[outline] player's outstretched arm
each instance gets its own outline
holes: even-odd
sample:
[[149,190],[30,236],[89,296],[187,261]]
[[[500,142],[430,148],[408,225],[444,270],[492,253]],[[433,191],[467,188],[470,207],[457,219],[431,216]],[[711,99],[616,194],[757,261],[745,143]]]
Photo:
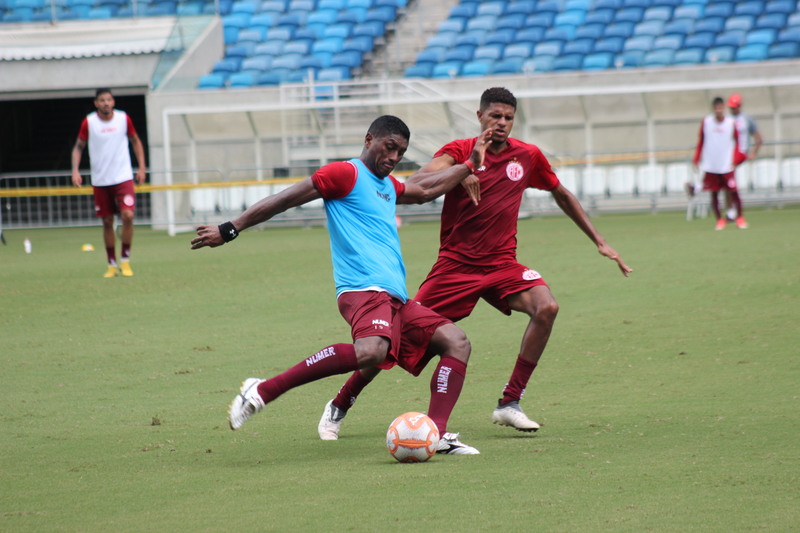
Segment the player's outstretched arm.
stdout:
[[488,129],[479,136],[468,161],[457,163],[449,155],[442,155],[424,166],[407,180],[405,193],[399,198],[397,203],[405,204],[412,203],[424,203],[429,202],[446,193],[472,174],[474,170],[482,165],[486,150],[491,140],[492,129]]
[[568,215],[576,224],[596,245],[600,254],[616,262],[622,274],[627,277],[633,270],[626,265],[618,253],[610,246],[606,242],[602,236],[593,225],[577,199],[572,193],[560,184],[559,186],[551,192],[556,202],[564,213]]
[[[276,194],[264,198],[253,205],[235,219],[222,225],[232,224],[235,234],[265,221],[293,207],[299,206],[321,197],[310,177]],[[191,242],[191,249],[198,249],[204,247],[217,247],[232,239],[224,239],[220,230],[220,226],[212,225],[203,225],[198,227],[196,231],[197,235]]]

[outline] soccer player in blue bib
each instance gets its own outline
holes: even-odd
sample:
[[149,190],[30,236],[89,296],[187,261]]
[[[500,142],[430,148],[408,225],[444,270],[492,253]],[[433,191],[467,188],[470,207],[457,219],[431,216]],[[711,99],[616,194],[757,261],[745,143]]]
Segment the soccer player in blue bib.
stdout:
[[470,352],[470,344],[464,332],[450,321],[408,298],[405,273],[396,223],[396,203],[427,203],[450,190],[482,165],[491,130],[485,131],[466,160],[443,171],[429,174],[414,183],[401,183],[389,174],[403,158],[410,139],[408,127],[397,117],[387,115],[378,118],[369,126],[360,158],[325,165],[308,178],[277,194],[264,198],[235,219],[218,226],[199,226],[191,249],[219,246],[234,239],[243,230],[263,222],[286,210],[319,198],[324,200],[327,218],[338,307],[345,320],[350,324],[353,343],[338,343],[323,348],[282,373],[269,379],[247,378],[231,404],[229,412],[230,427],[237,430],[254,414],[288,390],[325,377],[367,367],[390,368],[397,365],[417,376],[433,356],[440,355],[440,361],[431,379],[431,395],[428,412],[442,434],[438,453],[457,454],[478,454],[478,450],[461,442],[457,433],[446,432],[448,420],[462,389]]

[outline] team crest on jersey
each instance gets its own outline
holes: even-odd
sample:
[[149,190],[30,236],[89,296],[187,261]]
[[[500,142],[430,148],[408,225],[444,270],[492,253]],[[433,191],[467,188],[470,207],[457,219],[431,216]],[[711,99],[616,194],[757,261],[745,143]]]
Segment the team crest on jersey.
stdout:
[[523,178],[524,172],[522,165],[515,159],[507,164],[506,169],[506,173],[508,178],[513,181],[518,181]]
[[530,269],[526,269],[522,274],[522,278],[529,281],[539,279],[541,278],[541,276],[537,271]]

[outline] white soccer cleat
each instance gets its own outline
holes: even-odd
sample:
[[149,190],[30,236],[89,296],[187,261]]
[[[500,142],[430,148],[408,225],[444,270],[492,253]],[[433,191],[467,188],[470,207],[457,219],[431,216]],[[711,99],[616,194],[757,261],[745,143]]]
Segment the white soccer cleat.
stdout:
[[265,404],[258,392],[257,388],[259,384],[266,380],[255,378],[248,378],[242,384],[239,394],[235,397],[230,405],[229,412],[229,423],[232,430],[237,430],[254,414],[259,412],[263,409]]
[[440,437],[438,448],[436,452],[438,454],[446,454],[459,455],[463,454],[468,455],[480,454],[480,452],[474,447],[462,443],[459,439],[459,433],[446,433]]
[[331,399],[326,405],[318,426],[318,432],[321,440],[337,440],[343,419],[348,412],[334,406]]
[[533,432],[538,430],[541,426],[536,422],[529,419],[521,409],[518,401],[513,401],[506,404],[497,406],[494,410],[492,416],[492,422],[499,425],[513,427],[519,431],[528,432]]

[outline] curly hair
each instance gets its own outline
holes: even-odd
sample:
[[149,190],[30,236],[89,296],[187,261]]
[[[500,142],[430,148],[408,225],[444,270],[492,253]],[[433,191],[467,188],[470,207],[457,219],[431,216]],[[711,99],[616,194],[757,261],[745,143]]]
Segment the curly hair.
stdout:
[[484,91],[481,97],[480,104],[480,110],[484,110],[494,103],[506,104],[512,107],[516,110],[517,102],[516,98],[508,89],[501,87],[493,87]]

